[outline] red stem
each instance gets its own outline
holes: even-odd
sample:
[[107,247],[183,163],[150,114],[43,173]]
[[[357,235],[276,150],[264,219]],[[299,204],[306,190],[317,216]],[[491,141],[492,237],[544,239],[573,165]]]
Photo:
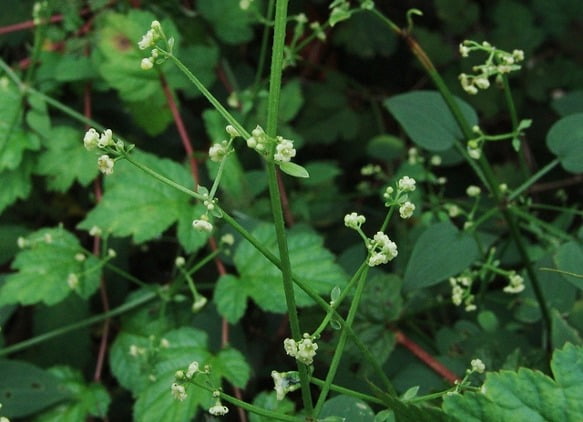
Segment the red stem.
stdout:
[[395,331],[396,341],[410,351],[425,364],[442,377],[452,384],[459,380],[460,378],[419,346],[400,331]]

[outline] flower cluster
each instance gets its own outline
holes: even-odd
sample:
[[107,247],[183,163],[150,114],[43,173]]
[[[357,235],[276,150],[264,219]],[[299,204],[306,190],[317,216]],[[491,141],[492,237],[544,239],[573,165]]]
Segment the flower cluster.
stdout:
[[292,392],[300,388],[301,385],[299,377],[299,373],[296,371],[283,372],[281,373],[274,370],[270,373],[274,382],[274,388],[276,392],[276,396],[277,400],[282,400],[288,392]]
[[469,274],[465,274],[457,277],[450,277],[449,282],[452,288],[452,301],[455,306],[460,306],[463,304],[467,312],[475,311],[477,308],[474,302],[475,296],[471,293],[471,289],[473,282],[473,278]]
[[514,50],[510,53],[496,48],[489,43],[485,41],[480,44],[474,41],[466,40],[459,45],[459,50],[462,57],[468,57],[471,51],[482,51],[488,54],[488,58],[484,64],[474,66],[473,70],[476,74],[470,75],[463,73],[458,76],[463,89],[468,93],[473,95],[478,93],[479,89],[488,89],[490,85],[490,77],[494,76],[497,82],[501,82],[502,76],[516,70],[522,68],[518,63],[524,60],[524,52],[521,50]]
[[525,289],[524,281],[523,277],[518,274],[514,271],[509,271],[508,276],[509,283],[503,290],[504,292],[512,294],[516,294],[521,292]]
[[307,333],[305,333],[300,341],[296,342],[296,341],[287,337],[284,341],[284,348],[287,354],[295,358],[302,363],[306,365],[310,365],[313,363],[313,359],[319,346],[315,343],[313,338]]
[[416,187],[416,180],[408,176],[405,176],[398,180],[396,187],[396,191],[392,186],[388,186],[385,190],[383,196],[386,201],[385,206],[399,205],[399,213],[401,218],[406,219],[411,217],[416,207],[413,203],[409,201],[409,193],[414,191]]
[[291,161],[291,158],[295,157],[296,151],[293,145],[293,141],[284,138],[280,136],[276,136],[276,148],[275,153],[273,157],[274,161],[280,163],[287,162]]
[[485,365],[482,360],[481,360],[477,358],[472,360],[470,364],[471,366],[470,372],[475,372],[480,374],[484,373],[485,369],[486,369]]
[[369,256],[368,265],[372,267],[382,264],[386,264],[398,255],[397,245],[392,241],[391,241],[387,235],[380,231],[374,235],[372,241],[370,238],[368,244]]
[[362,215],[360,215],[354,212],[351,213],[344,216],[344,222],[345,226],[354,229],[359,229],[361,226],[366,220],[366,218]]
[[[112,132],[109,128],[100,134],[94,128],[90,128],[85,134],[83,140],[85,148],[89,151],[99,150],[106,153],[99,156],[97,160],[97,164],[99,169],[103,174],[108,175],[112,174],[114,170],[114,165],[120,155],[127,153],[133,149],[133,144],[126,148],[125,144],[120,140],[114,141]],[[111,158],[112,154],[115,158]]]
[[227,407],[223,405],[220,399],[220,393],[218,390],[213,392],[213,397],[215,397],[216,398],[215,405],[209,408],[209,413],[214,416],[221,416],[225,415],[230,411]]
[[160,64],[166,59],[161,56],[163,50],[155,44],[160,40],[164,41],[169,52],[171,53],[174,42],[174,38],[167,39],[159,21],[153,20],[150,28],[138,43],[138,47],[142,50],[152,49],[150,53],[150,57],[143,58],[141,62],[141,68],[145,70],[153,69],[154,63]]
[[209,149],[209,157],[212,161],[217,162],[221,162],[228,153],[229,149],[228,141],[224,140],[220,143],[216,143],[212,145]]
[[479,196],[481,193],[481,188],[475,185],[469,185],[466,189],[466,193],[470,198],[474,198]]

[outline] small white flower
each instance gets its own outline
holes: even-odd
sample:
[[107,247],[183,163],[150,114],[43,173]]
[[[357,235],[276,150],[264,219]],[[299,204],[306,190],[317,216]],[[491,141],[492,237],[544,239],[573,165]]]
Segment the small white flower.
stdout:
[[390,199],[394,191],[393,187],[389,186],[385,189],[383,196],[386,200]]
[[74,257],[77,262],[81,262],[85,261],[86,257],[86,255],[82,253],[76,253]]
[[442,163],[442,157],[438,155],[433,155],[430,159],[430,164],[434,166],[440,166]]
[[100,228],[97,226],[92,226],[89,232],[89,235],[94,237],[101,236],[102,232],[101,228]]
[[21,236],[19,236],[17,240],[17,246],[21,249],[23,249],[28,246],[29,243],[27,239]]
[[239,4],[239,8],[242,10],[248,10],[253,0],[240,0]]
[[278,135],[277,140],[278,142],[276,146],[276,151],[273,158],[277,162],[288,162],[296,155],[296,151],[293,145],[293,141],[285,139]]
[[388,261],[387,256],[383,253],[379,252],[372,255],[371,255],[368,261],[368,265],[372,267],[377,265],[386,264]]
[[513,49],[512,55],[515,60],[515,61],[519,62],[524,60],[524,51],[515,49],[514,51]]
[[468,144],[467,149],[468,154],[472,159],[479,160],[481,157],[482,151],[480,147],[474,147]]
[[90,128],[86,133],[83,140],[84,142],[84,147],[88,150],[90,151],[96,148],[98,144],[99,139],[99,135],[97,131],[93,128]]
[[226,141],[222,141],[224,142],[213,144],[209,149],[209,157],[212,161],[217,162],[219,162],[223,160],[223,159],[227,154],[227,145],[228,145]]
[[67,278],[67,282],[68,286],[71,290],[76,290],[79,286],[79,280],[78,276],[74,273],[70,273]]
[[251,137],[246,140],[246,142],[247,146],[252,149],[254,149],[257,147],[258,143],[256,138],[255,137]]
[[415,187],[416,181],[408,176],[405,176],[398,181],[398,186],[401,191],[410,192],[414,191]]
[[175,260],[175,264],[177,267],[181,267],[185,265],[185,258],[181,256],[178,256]]
[[481,193],[481,189],[477,186],[473,185],[469,185],[466,190],[466,194],[470,197],[476,197],[480,195]]
[[107,252],[108,257],[113,259],[114,258],[118,255],[117,254],[115,250],[111,248],[109,248]]
[[111,146],[115,144],[112,137],[112,133],[111,129],[106,129],[100,137],[97,143],[98,148],[102,149],[108,147],[106,146]]
[[274,382],[274,388],[276,392],[276,396],[277,400],[282,400],[288,392],[294,391],[300,388],[301,385],[299,380],[299,376],[297,371],[292,371],[280,373],[274,370],[270,373]]
[[156,36],[155,35],[154,31],[151,29],[146,32],[146,33],[138,43],[138,47],[142,50],[148,49],[154,45]]
[[351,213],[344,216],[344,223],[346,227],[347,227],[355,229],[360,228],[362,224],[366,221],[366,218],[362,215],[360,215],[354,212]]
[[313,363],[313,359],[316,354],[316,350],[318,349],[318,345],[310,338],[308,334],[304,334],[304,338],[297,343],[298,347],[298,351],[297,354],[296,359],[306,365],[310,365]]
[[149,70],[153,68],[154,63],[151,57],[147,58],[143,58],[140,65],[141,69],[145,70]]
[[188,367],[187,371],[185,375],[188,379],[192,378],[194,374],[198,372],[199,370],[199,364],[197,361],[193,361]]
[[231,125],[227,125],[225,129],[228,134],[229,134],[231,138],[234,138],[240,136],[240,134],[238,130],[233,126]]
[[203,218],[206,216],[202,216],[201,219],[195,219],[192,224],[194,229],[198,230],[198,231],[210,233],[213,229],[213,225],[207,220],[209,219]]
[[184,386],[176,383],[171,384],[171,393],[175,400],[182,401],[186,399],[187,395],[186,391]]
[[235,243],[235,239],[233,235],[229,233],[227,233],[221,237],[220,242],[226,245],[231,246]]
[[462,42],[459,46],[459,51],[462,57],[468,57],[470,51],[469,47],[465,46]]
[[151,29],[156,32],[159,32],[161,29],[161,25],[159,21],[157,20],[153,20],[151,24]]
[[114,161],[115,160],[111,159],[108,155],[102,155],[98,158],[97,163],[99,171],[105,175],[110,175],[113,173]]
[[170,343],[166,338],[162,338],[160,341],[160,347],[163,348],[168,348],[170,347]]
[[296,357],[296,356],[298,352],[298,346],[295,340],[294,339],[286,338],[284,341],[284,349],[289,356]]
[[214,416],[221,416],[226,415],[229,411],[229,409],[221,403],[220,399],[218,399],[215,404],[215,405],[210,408],[209,409],[209,413]]
[[415,209],[415,205],[408,201],[406,202],[400,206],[399,211],[400,217],[404,219],[407,219],[411,217]]
[[519,275],[513,271],[508,275],[509,280],[509,284],[503,289],[504,292],[512,294],[516,294],[522,292],[525,288],[524,281],[523,277]]
[[481,360],[476,358],[471,361],[471,367],[472,371],[482,374],[485,370],[485,365]]

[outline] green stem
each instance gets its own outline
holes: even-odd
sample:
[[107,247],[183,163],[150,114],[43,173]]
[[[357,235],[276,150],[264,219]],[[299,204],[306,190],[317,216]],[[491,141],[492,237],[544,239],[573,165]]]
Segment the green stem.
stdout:
[[122,314],[134,309],[145,304],[158,296],[157,293],[151,292],[137,300],[129,303],[124,304],[114,309],[96,316],[53,330],[49,332],[7,347],[0,349],[0,356],[11,354],[45,342],[57,337],[79,329],[85,328],[95,324]]
[[526,181],[515,190],[511,194],[508,199],[512,200],[516,198],[524,192],[540,179],[543,177],[555,167],[560,163],[559,158],[556,158],[553,160],[533,175]]
[[227,122],[237,129],[237,130],[244,138],[248,138],[251,136],[244,128],[232,115],[210,92],[194,74],[175,56],[173,54],[167,53],[169,59],[171,59],[175,64],[187,77],[223,117]]
[[334,353],[325,381],[323,385],[314,411],[317,416],[319,414],[326,399],[339,365],[342,358],[348,335],[348,328],[351,328],[355,318],[362,296],[366,282],[369,267],[367,265],[362,273],[353,298],[344,327],[341,333],[337,344]]
[[[262,36],[261,43],[260,51],[256,74],[253,88],[255,93],[258,91],[265,66],[268,46],[269,37],[271,30],[270,26],[265,26]],[[272,20],[274,11],[275,0],[269,0],[266,17],[267,17],[267,20]]]
[[[503,87],[504,95],[508,110],[511,118],[512,130],[516,135],[517,138],[522,142],[519,138],[520,134],[516,133],[519,124],[518,117],[510,86],[507,75],[502,75]],[[525,161],[524,154],[519,154],[519,160],[521,169],[523,173],[524,177],[528,177],[528,167]]]
[[[330,390],[340,393],[344,395],[351,396],[368,402],[375,403],[383,405],[385,403],[376,397],[343,387],[335,384],[330,384]],[[314,384],[321,387],[325,386],[325,381],[314,377],[309,380]]]
[[[271,207],[274,223],[280,259],[283,286],[288,312],[291,334],[294,339],[299,340],[302,335],[297,310],[293,285],[291,265],[289,254],[280,194],[275,165],[272,160],[267,160],[266,167]],[[288,0],[277,0],[275,8],[275,23],[273,39],[269,91],[267,103],[267,123],[266,132],[269,137],[275,138],[277,130],[282,76]],[[313,413],[309,379],[308,368],[298,361],[297,363],[300,379],[303,404],[308,417]],[[273,147],[272,145],[269,152],[272,153]]]

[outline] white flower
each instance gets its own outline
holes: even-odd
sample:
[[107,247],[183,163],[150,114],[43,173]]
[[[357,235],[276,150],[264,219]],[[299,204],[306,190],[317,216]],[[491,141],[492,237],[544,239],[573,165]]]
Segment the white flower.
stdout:
[[459,46],[459,51],[462,57],[468,57],[470,51],[469,47],[465,46],[462,42]]
[[489,80],[486,78],[488,77],[480,76],[476,78],[475,77],[474,82],[475,86],[481,89],[485,89],[489,88],[490,84]]
[[298,350],[297,354],[296,359],[306,365],[311,365],[313,362],[313,358],[316,354],[316,350],[318,349],[318,345],[310,338],[308,334],[304,334],[304,338],[298,343]]
[[153,68],[154,63],[151,57],[147,58],[143,58],[141,62],[141,69],[145,70],[149,70]]
[[147,31],[147,32],[138,43],[138,47],[142,50],[148,49],[154,45],[156,37],[156,35],[153,29],[151,29]]
[[17,246],[21,249],[23,249],[28,246],[28,240],[25,238],[21,236],[19,236],[17,240]]
[[401,205],[399,209],[399,213],[401,218],[406,219],[411,217],[415,209],[415,205],[408,201]]
[[372,267],[377,265],[386,264],[388,261],[387,256],[383,253],[378,252],[370,256],[368,263],[368,265]]
[[187,398],[187,394],[184,386],[176,383],[171,384],[171,393],[175,400],[182,401]]
[[74,273],[70,273],[67,278],[67,284],[71,290],[75,290],[78,288],[79,284],[79,280],[78,276]]
[[360,215],[354,212],[350,213],[352,214],[346,214],[344,218],[344,222],[345,226],[351,228],[355,229],[360,228],[362,224],[366,221],[366,218],[362,215]]
[[97,143],[98,148],[102,149],[108,146],[114,145],[114,142],[112,138],[112,133],[111,129],[106,129],[100,137]]
[[164,348],[168,348],[170,347],[170,343],[166,338],[162,338],[160,341],[160,347]]
[[101,228],[100,228],[97,226],[92,226],[89,232],[89,235],[94,237],[101,236],[102,232]]
[[228,134],[229,134],[231,138],[234,138],[240,136],[239,132],[238,131],[235,127],[231,125],[227,125],[225,129]]
[[108,155],[101,155],[98,159],[97,161],[98,167],[101,172],[106,175],[109,175],[113,173],[114,161],[115,160],[111,159]]
[[390,199],[394,191],[393,187],[389,186],[388,186],[385,191],[383,195],[384,198],[388,200],[389,199]]
[[479,160],[481,156],[482,152],[480,147],[478,146],[475,147],[469,144],[468,143],[467,150],[468,154],[472,159]]
[[243,10],[248,10],[253,0],[240,0],[239,5],[240,9]]
[[485,365],[481,360],[476,358],[471,361],[471,367],[472,371],[482,374],[485,370]]
[[515,61],[519,62],[524,60],[524,54],[523,50],[519,50],[515,49],[514,51],[513,49],[512,55],[515,60]]
[[288,162],[296,155],[296,151],[293,145],[293,141],[285,139],[278,135],[277,140],[278,142],[276,146],[276,151],[273,158],[277,162]]
[[223,160],[227,153],[227,145],[228,145],[226,141],[222,141],[224,142],[213,144],[209,149],[209,157],[212,161],[217,162],[219,162]]
[[81,253],[76,253],[74,257],[77,262],[81,262],[85,261],[86,257],[85,254]]
[[181,256],[178,256],[175,260],[175,264],[177,267],[181,267],[185,265],[185,258]]
[[430,164],[434,166],[440,166],[442,163],[442,157],[438,155],[433,155],[430,159]]
[[481,189],[477,186],[473,185],[469,185],[466,190],[466,194],[470,197],[476,197],[480,195],[481,193]]
[[508,277],[509,279],[509,283],[503,290],[504,292],[512,294],[516,294],[522,292],[525,288],[524,281],[523,277],[519,275],[513,271],[510,272]]
[[415,189],[415,185],[416,181],[414,179],[407,176],[402,177],[398,182],[398,186],[401,191],[410,192],[414,191]]
[[153,20],[151,24],[151,29],[156,32],[159,32],[161,29],[161,25],[159,21],[155,20]]
[[296,357],[296,356],[298,352],[298,346],[295,340],[294,339],[286,338],[284,341],[284,349],[289,356]]
[[390,240],[388,236],[382,232],[378,231],[374,236],[373,239],[377,246],[381,248],[381,252],[387,254],[388,259],[389,261],[396,257],[398,253],[396,244]]
[[299,376],[297,371],[292,371],[280,373],[274,370],[270,373],[274,382],[274,388],[276,392],[276,396],[277,400],[282,400],[288,392],[296,391],[301,385],[299,380]]
[[230,246],[231,246],[235,243],[235,239],[233,235],[229,233],[223,235],[220,240],[220,243]]
[[193,375],[199,371],[199,364],[197,361],[193,361],[189,366],[185,375],[188,379],[192,378]]
[[99,138],[99,134],[98,133],[94,128],[90,128],[86,133],[83,140],[84,142],[84,147],[88,150],[90,151],[96,148],[98,143]]
[[198,230],[198,231],[210,233],[213,229],[213,225],[204,217],[206,216],[202,216],[201,219],[195,219],[192,224],[194,229]]
[[220,399],[218,399],[215,404],[215,405],[210,408],[209,409],[209,413],[214,416],[221,416],[226,415],[229,411],[229,409],[221,403]]

